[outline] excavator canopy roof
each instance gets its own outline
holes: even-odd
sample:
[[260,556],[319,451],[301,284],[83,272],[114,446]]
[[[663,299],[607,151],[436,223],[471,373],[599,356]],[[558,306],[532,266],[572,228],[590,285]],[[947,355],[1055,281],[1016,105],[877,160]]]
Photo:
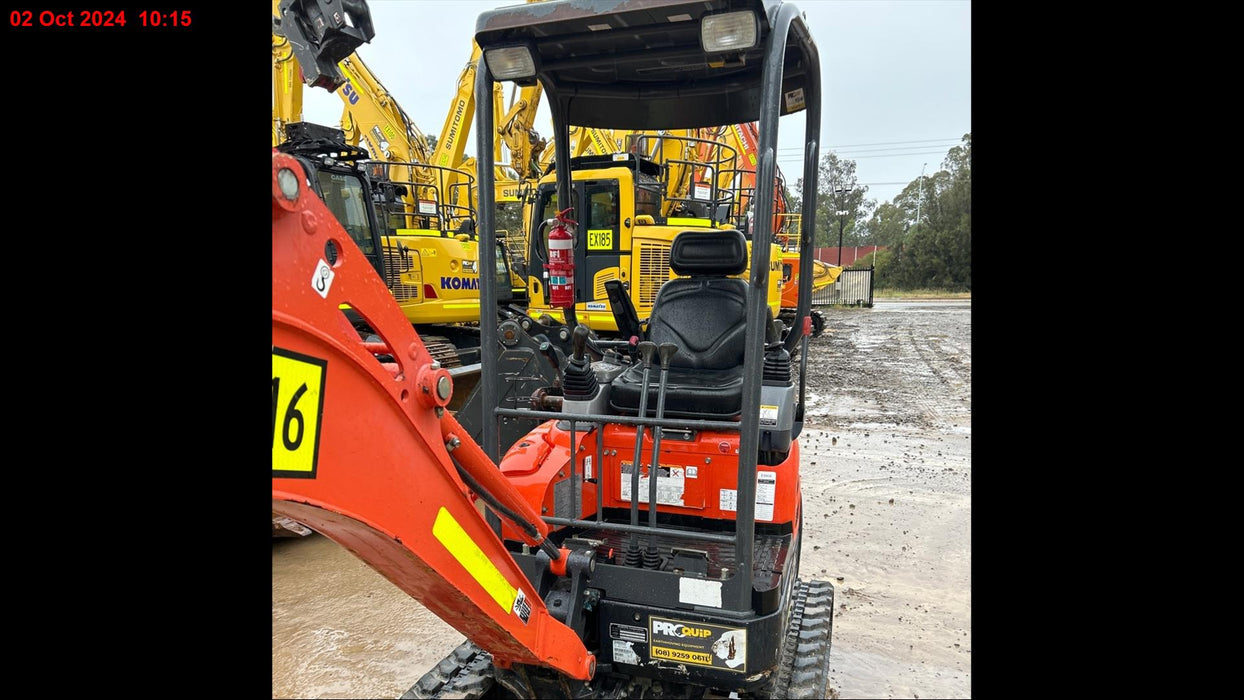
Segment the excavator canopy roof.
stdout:
[[[550,100],[564,108],[568,124],[621,129],[669,129],[742,123],[758,120],[762,102],[761,85],[766,49],[780,0],[557,0],[501,8],[482,13],[477,21],[475,37],[495,78],[530,85],[539,77]],[[804,108],[806,65],[817,57],[815,47],[802,17],[794,21],[787,41],[780,113],[784,115]]]

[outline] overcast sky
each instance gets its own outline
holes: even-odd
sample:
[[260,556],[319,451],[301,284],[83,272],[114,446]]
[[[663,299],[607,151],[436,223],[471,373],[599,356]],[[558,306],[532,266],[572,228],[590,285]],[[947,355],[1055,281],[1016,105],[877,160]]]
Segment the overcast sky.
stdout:
[[[829,149],[856,163],[859,183],[868,187],[867,198],[888,202],[909,182],[919,177],[926,162],[926,174],[937,171],[947,151],[971,131],[971,0],[791,0],[805,15],[822,60],[822,155]],[[424,134],[439,136],[453,99],[459,77],[469,57],[476,19],[482,11],[521,3],[504,0],[368,0],[376,35],[356,52]],[[802,173],[803,112],[782,119],[779,131],[778,164],[792,189]],[[304,89],[304,121],[337,126],[344,106],[340,97],[317,88]],[[553,132],[546,103],[542,102],[534,128],[547,138]],[[465,152],[476,154],[473,128]],[[506,85],[507,107],[513,86]]]

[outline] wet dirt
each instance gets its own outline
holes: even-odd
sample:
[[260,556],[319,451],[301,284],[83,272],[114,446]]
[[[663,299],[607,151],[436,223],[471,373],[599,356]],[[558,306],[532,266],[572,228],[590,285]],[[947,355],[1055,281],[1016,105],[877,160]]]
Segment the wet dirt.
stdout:
[[[806,430],[800,438],[806,526],[800,576],[830,580],[836,588],[829,684],[833,698],[966,698],[971,696],[971,300],[878,301],[873,308],[823,308],[827,331],[809,344]],[[465,638],[341,547],[320,536],[273,539],[273,698],[396,698]]]

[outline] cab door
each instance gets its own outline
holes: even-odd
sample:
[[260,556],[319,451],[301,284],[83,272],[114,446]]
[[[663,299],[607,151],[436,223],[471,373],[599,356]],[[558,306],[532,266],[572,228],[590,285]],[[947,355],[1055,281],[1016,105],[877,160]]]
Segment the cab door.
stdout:
[[583,180],[583,197],[580,222],[575,242],[575,270],[576,300],[584,304],[583,311],[607,311],[604,282],[620,278],[620,258],[622,251],[622,227],[625,219],[629,222],[630,216],[623,217],[623,212],[633,210],[633,204],[622,201],[618,178]]

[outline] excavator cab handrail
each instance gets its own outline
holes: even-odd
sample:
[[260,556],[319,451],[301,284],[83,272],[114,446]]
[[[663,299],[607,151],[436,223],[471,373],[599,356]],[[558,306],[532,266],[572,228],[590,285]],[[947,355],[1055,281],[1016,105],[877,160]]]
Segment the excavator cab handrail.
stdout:
[[[650,134],[643,132],[631,132],[625,136],[627,151],[661,165],[661,210],[668,216],[681,214],[708,219],[713,226],[725,219],[719,215],[719,189],[720,171],[734,167],[739,157],[737,150],[727,144],[705,138],[669,133]],[[682,157],[667,156],[669,143],[675,144],[675,149]],[[709,185],[708,193],[699,189],[705,184]]]
[[458,233],[461,226],[469,226],[473,233],[477,219],[469,194],[474,185],[475,175],[465,170],[424,163],[404,163],[384,161],[369,161],[374,171],[378,165],[387,168],[387,182],[407,188],[406,194],[398,196],[398,203],[387,212],[403,221],[401,228],[429,229],[451,234]]
[[[755,190],[755,170],[744,168],[720,171],[719,176],[723,179],[730,174],[730,186],[720,191],[726,193],[721,196],[721,202],[729,203],[728,221],[740,229],[750,229],[751,223],[747,220],[752,207]],[[780,183],[774,190],[773,212],[773,224],[774,239],[782,245],[784,250],[797,251],[797,246],[792,249],[781,243],[779,234],[782,230],[782,218],[788,214],[783,210],[784,198],[779,190]],[[749,182],[754,184],[743,184]]]

